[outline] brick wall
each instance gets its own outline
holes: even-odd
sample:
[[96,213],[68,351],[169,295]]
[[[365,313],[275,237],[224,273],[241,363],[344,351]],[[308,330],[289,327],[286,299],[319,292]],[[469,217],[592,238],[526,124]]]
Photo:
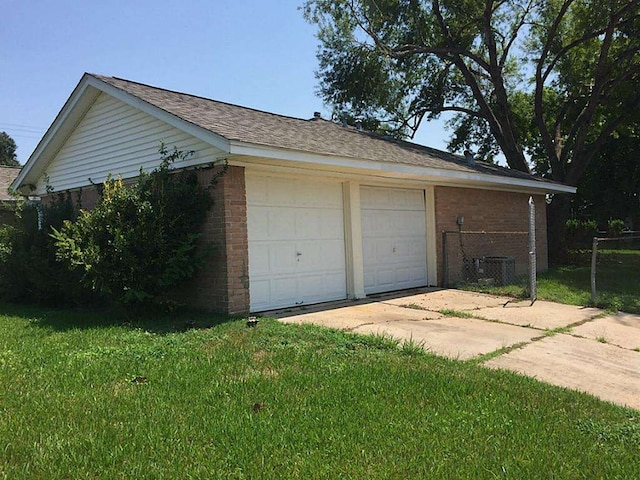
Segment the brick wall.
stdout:
[[[180,299],[188,299],[190,305],[206,310],[234,314],[242,314],[249,311],[248,242],[247,231],[244,168],[231,166],[219,180],[212,192],[214,204],[208,215],[203,231],[202,246],[211,250],[205,265],[191,281],[177,292]],[[209,183],[218,170],[200,170],[198,174],[200,182],[204,185]]]
[[[522,232],[528,231],[528,206],[529,194],[451,187],[435,187],[436,232],[438,264],[438,279],[441,284],[443,271],[442,244],[442,231],[458,231],[456,219],[459,215],[464,217],[463,231]],[[475,251],[488,255],[514,256],[520,269],[525,268],[528,257],[526,235],[479,235],[472,239],[468,236],[470,242],[477,242],[474,246]],[[545,271],[548,267],[548,258],[546,228],[546,204],[542,195],[533,196],[536,208],[537,271]]]

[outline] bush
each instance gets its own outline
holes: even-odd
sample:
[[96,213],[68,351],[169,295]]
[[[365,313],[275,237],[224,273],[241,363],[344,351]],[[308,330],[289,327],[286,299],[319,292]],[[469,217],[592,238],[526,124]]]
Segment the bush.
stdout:
[[79,283],[80,276],[76,272],[71,272],[63,265],[56,261],[56,248],[50,234],[53,228],[59,228],[65,219],[75,218],[75,210],[69,193],[55,196],[49,204],[42,204],[19,202],[15,212],[16,218],[12,225],[0,225],[0,299],[7,301],[29,303],[52,306],[61,306],[75,304],[88,300]]
[[593,220],[585,220],[571,219],[566,222],[566,234],[567,244],[570,249],[581,248],[587,248],[591,245],[593,237],[597,235],[597,229],[598,231],[597,223]]
[[621,237],[625,229],[625,225],[623,220],[619,219],[608,219],[607,231],[609,236],[612,237]]
[[72,269],[81,271],[83,284],[116,303],[128,305],[144,305],[166,301],[167,292],[195,274],[203,259],[204,252],[196,246],[201,235],[200,231],[212,202],[208,189],[199,185],[195,171],[183,172],[172,171],[170,166],[174,161],[186,158],[189,154],[175,150],[170,154],[162,145],[160,151],[162,159],[160,167],[150,173],[141,172],[135,184],[126,187],[121,178],[109,177],[102,186],[101,195],[92,211],[81,211],[76,221],[65,221],[62,228],[53,232],[57,249],[57,257]]

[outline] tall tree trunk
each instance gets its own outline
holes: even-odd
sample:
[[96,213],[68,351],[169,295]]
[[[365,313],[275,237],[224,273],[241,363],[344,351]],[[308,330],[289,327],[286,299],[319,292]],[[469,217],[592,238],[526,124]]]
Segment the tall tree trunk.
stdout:
[[565,231],[565,225],[570,215],[570,199],[569,195],[563,194],[555,194],[552,201],[547,207],[547,232],[549,259],[550,265],[562,265],[568,263],[568,255]]

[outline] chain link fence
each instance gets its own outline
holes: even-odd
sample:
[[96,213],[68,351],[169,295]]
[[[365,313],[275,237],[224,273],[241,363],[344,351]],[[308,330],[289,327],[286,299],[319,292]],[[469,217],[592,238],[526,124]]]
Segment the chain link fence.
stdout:
[[590,260],[591,302],[594,305],[609,305],[615,308],[619,307],[616,303],[616,298],[622,298],[626,295],[637,294],[640,290],[640,232],[629,232],[621,237],[594,237],[590,255],[573,254],[578,260],[574,259],[573,263],[578,263],[581,256],[583,264]]
[[531,256],[529,245],[529,231],[501,232],[473,231],[446,231],[442,233],[443,257],[443,284],[448,287],[474,286],[485,287],[513,285],[527,285],[529,278],[529,268]]

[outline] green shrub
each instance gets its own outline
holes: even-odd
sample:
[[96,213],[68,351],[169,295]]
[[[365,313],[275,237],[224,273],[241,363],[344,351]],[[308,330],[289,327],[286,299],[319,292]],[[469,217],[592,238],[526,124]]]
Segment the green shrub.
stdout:
[[0,299],[7,301],[54,306],[61,306],[80,303],[88,299],[79,284],[79,274],[70,271],[63,265],[56,261],[56,251],[54,242],[50,235],[52,228],[59,228],[65,219],[75,218],[75,211],[70,193],[55,195],[48,204],[42,204],[19,202],[15,211],[16,218],[14,224],[0,227]]
[[625,225],[623,220],[619,219],[609,219],[607,229],[609,237],[621,237],[625,229]]
[[170,154],[162,145],[160,151],[162,159],[160,167],[150,173],[141,172],[134,185],[126,186],[120,178],[109,177],[102,186],[101,195],[92,211],[81,211],[76,221],[65,221],[62,228],[53,231],[58,259],[66,263],[71,269],[81,271],[83,284],[116,303],[130,305],[144,305],[166,301],[166,292],[193,276],[202,263],[204,253],[197,245],[201,229],[212,203],[208,188],[199,185],[195,171],[174,172],[170,167],[174,161],[184,159],[190,154],[175,150]]
[[571,219],[566,222],[566,230],[565,228],[567,244],[570,249],[577,248],[583,248],[588,247],[591,245],[593,237],[597,235],[597,223],[593,220],[585,220]]

